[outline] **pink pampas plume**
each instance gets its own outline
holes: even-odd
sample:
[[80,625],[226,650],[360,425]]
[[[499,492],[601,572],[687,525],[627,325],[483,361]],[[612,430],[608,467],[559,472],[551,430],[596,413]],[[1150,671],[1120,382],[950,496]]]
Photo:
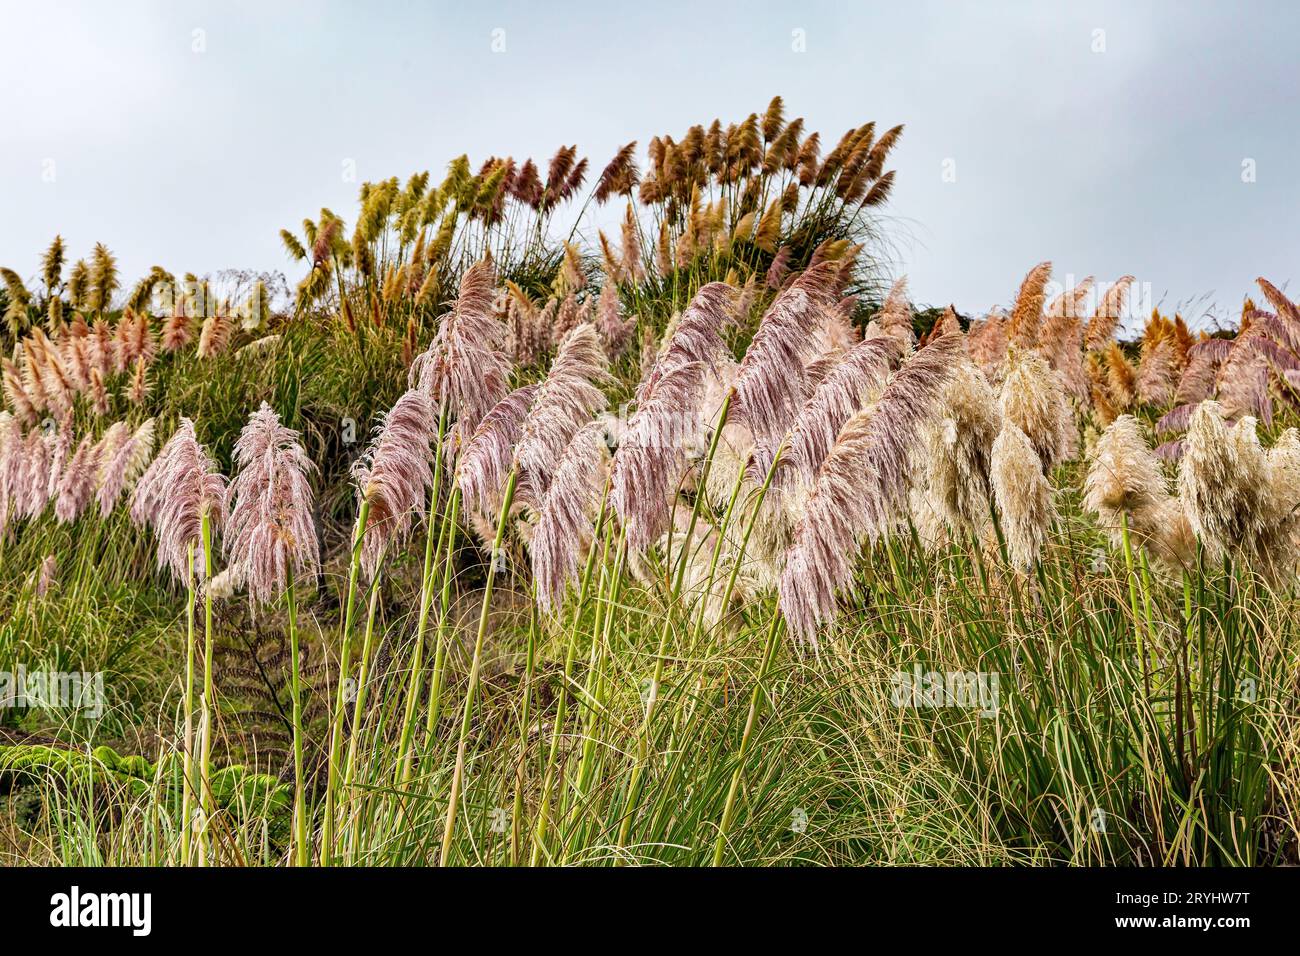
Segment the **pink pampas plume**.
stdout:
[[[187,582],[190,574],[189,553],[192,546],[197,554],[202,550],[201,519],[206,512],[214,532],[223,528],[227,515],[225,500],[225,481],[211,458],[197,440],[193,422],[187,418],[181,418],[178,429],[137,483],[132,496],[131,517],[138,524],[152,528],[157,540],[157,560],[160,568],[170,570],[179,582]],[[200,575],[205,562],[197,562]]]
[[611,359],[615,360],[623,354],[631,341],[636,328],[636,317],[623,318],[616,284],[608,280],[602,288],[596,307],[597,324],[602,340]]
[[0,416],[0,537],[2,537],[8,526],[20,485],[24,463],[25,449],[21,421],[8,411],[1,411]]
[[685,441],[696,433],[705,375],[732,362],[731,355],[720,333],[731,322],[732,289],[723,282],[702,286],[668,335],[665,345],[636,393],[637,410],[629,419],[612,464],[610,503],[627,532],[629,545],[636,550],[644,550],[668,529],[671,497],[686,468]]
[[[847,420],[869,402],[884,385],[889,374],[900,362],[905,347],[897,338],[887,335],[863,340],[844,355],[826,374],[794,421],[787,443],[788,449],[783,458],[805,481],[812,481]],[[767,452],[767,461],[756,461],[756,469],[764,473],[770,465],[771,452]]]
[[3,393],[7,404],[20,425],[26,427],[34,423],[38,416],[38,410],[32,396],[26,391],[26,387],[18,368],[6,357],[2,362],[2,373]]
[[424,389],[412,388],[402,395],[387,414],[367,452],[353,467],[352,473],[359,503],[369,501],[369,513],[361,548],[360,564],[368,578],[373,579],[387,547],[401,545],[409,534],[413,518],[424,513],[426,491],[433,482],[431,443],[436,436],[437,412]]
[[444,316],[437,333],[425,352],[415,358],[409,373],[409,384],[422,390],[433,404],[436,414],[444,401],[448,412],[456,421],[456,433],[461,443],[469,438],[489,411],[506,395],[511,371],[510,361],[503,351],[508,331],[493,310],[495,274],[492,264],[485,260],[472,265],[462,277],[456,302],[451,312]]
[[796,529],[779,585],[779,604],[795,637],[815,643],[818,625],[833,616],[836,593],[849,582],[862,540],[874,542],[888,533],[903,511],[909,485],[911,448],[953,372],[962,346],[960,336],[948,335],[921,349],[891,380],[878,402],[870,409],[857,413],[845,423],[819,470],[805,514]]
[[904,276],[895,281],[880,310],[872,319],[868,326],[867,337],[882,335],[893,337],[907,348],[913,347],[915,340],[911,306],[907,297],[907,278]]
[[543,495],[549,486],[552,471],[572,438],[580,428],[607,405],[607,399],[597,384],[608,378],[608,361],[594,326],[586,322],[571,331],[561,344],[546,378],[535,393],[514,453],[514,461],[527,478],[527,486],[535,496]]
[[529,545],[537,600],[543,611],[550,612],[563,598],[566,588],[575,577],[584,554],[594,538],[599,498],[608,472],[609,452],[606,444],[604,422],[594,421],[581,428],[570,442],[556,468],[549,488],[541,502],[537,523]]
[[55,517],[60,524],[74,522],[89,503],[94,493],[97,462],[95,456],[95,446],[87,435],[81,441],[60,475],[55,495]]
[[779,441],[808,397],[809,388],[806,367],[817,356],[818,340],[816,334],[825,310],[835,305],[838,270],[836,262],[825,262],[806,271],[777,298],[764,316],[740,365],[734,384],[734,414],[737,421],[746,424],[759,443]]
[[291,572],[295,579],[314,577],[319,571],[319,545],[313,515],[313,498],[308,476],[316,469],[301,443],[299,433],[284,426],[275,411],[264,402],[243,429],[234,447],[234,460],[240,472],[229,485],[227,496],[230,514],[223,540],[227,561],[241,569],[241,577],[254,604],[269,604],[286,590]]
[[37,598],[45,598],[57,582],[57,560],[53,554],[49,554],[42,561],[37,576],[35,586],[35,594]]
[[535,383],[517,389],[506,396],[491,409],[464,445],[457,463],[456,481],[467,504],[481,516],[492,514],[494,520],[500,509],[503,490],[513,463],[514,449],[522,434],[524,423],[540,385]]

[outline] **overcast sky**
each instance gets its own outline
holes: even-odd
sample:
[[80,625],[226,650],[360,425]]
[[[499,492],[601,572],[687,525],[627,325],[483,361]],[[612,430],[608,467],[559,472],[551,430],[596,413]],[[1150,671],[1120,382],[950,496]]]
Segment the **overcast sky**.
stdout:
[[0,263],[34,276],[39,254],[57,231],[77,258],[101,239],[117,253],[128,283],[157,263],[175,272],[206,273],[229,267],[285,270],[292,284],[300,270],[281,251],[277,232],[326,206],[352,220],[357,184],[343,181],[344,162],[354,160],[359,181],[431,169],[436,180],[455,155],[548,156],[560,143],[576,143],[598,169],[627,140],[682,133],[693,122],[740,120],[777,94],[827,140],[867,120],[908,127],[892,158],[899,177],[889,209],[895,273],[908,273],[915,299],[979,312],[1008,301],[1032,264],[1051,258],[1058,278],[1134,274],[1162,306],[1235,308],[1260,274],[1281,284],[1300,279],[1300,108],[1300,6],[1293,3],[918,3],[616,2],[328,3],[71,2],[2,0],[0,12]]

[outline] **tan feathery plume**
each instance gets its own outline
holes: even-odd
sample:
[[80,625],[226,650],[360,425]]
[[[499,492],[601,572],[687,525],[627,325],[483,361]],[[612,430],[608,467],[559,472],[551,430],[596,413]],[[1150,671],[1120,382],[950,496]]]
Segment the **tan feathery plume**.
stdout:
[[984,320],[972,322],[966,334],[966,348],[969,356],[990,381],[995,381],[999,370],[1006,357],[1008,348],[1007,323],[1004,315],[995,311],[990,313]]
[[1105,388],[1109,401],[1113,406],[1122,411],[1133,407],[1137,397],[1137,373],[1118,342],[1112,340],[1104,350]]
[[1121,319],[1131,284],[1135,281],[1134,276],[1123,276],[1111,285],[1102,296],[1094,315],[1087,325],[1085,332],[1085,348],[1090,351],[1101,351],[1111,344]]
[[9,359],[2,359],[2,381],[4,397],[13,415],[20,425],[26,427],[34,423],[38,416],[38,410],[31,396],[27,393],[25,384],[19,371]]
[[1064,291],[1045,308],[1045,317],[1037,347],[1058,375],[1068,394],[1075,399],[1086,399],[1089,391],[1088,379],[1083,364],[1083,305],[1093,286],[1093,279],[1090,275],[1072,288]]
[[873,408],[860,412],[846,422],[819,471],[804,517],[797,527],[779,585],[779,603],[793,634],[801,640],[816,641],[817,625],[833,616],[836,593],[849,582],[862,540],[875,541],[888,533],[902,514],[910,483],[909,457],[921,424],[931,413],[953,371],[961,348],[960,337],[950,336],[938,340],[918,352],[892,379]]
[[1021,348],[1034,348],[1038,342],[1045,296],[1046,285],[1050,278],[1052,265],[1049,260],[1035,266],[1022,281],[1008,324],[1008,338],[1011,345]]
[[1172,400],[1182,373],[1181,358],[1174,324],[1160,316],[1157,311],[1147,325],[1141,343],[1137,379],[1137,395],[1142,403],[1164,407]]
[[636,317],[623,318],[617,287],[613,282],[606,282],[602,287],[596,308],[596,318],[597,326],[609,357],[614,361],[623,355],[631,341],[636,329]]
[[909,349],[915,344],[911,306],[907,296],[907,277],[903,276],[894,282],[880,310],[872,319],[868,326],[867,337],[877,334],[893,337]]
[[228,347],[234,332],[233,319],[219,306],[202,323],[197,351],[200,358],[210,359],[224,352]]
[[1009,557],[1012,563],[1027,572],[1037,563],[1055,515],[1051,494],[1051,487],[1043,473],[1038,452],[1024,432],[1009,420],[1004,419],[1003,427],[993,443],[990,472],[991,484]]
[[642,249],[638,224],[632,203],[628,201],[621,233],[621,273],[623,280],[638,283],[644,280],[645,268],[642,258]]

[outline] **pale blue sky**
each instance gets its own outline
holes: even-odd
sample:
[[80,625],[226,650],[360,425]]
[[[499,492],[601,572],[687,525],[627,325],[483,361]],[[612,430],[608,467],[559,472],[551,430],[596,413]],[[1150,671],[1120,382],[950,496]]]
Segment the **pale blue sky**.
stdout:
[[[767,3],[388,3],[4,2],[0,6],[0,263],[34,275],[40,250],[60,231],[77,257],[101,239],[117,252],[129,282],[156,262],[175,272],[241,267],[299,270],[281,252],[277,232],[326,205],[351,220],[357,187],[341,177],[343,160],[354,159],[361,180],[443,168],[458,153],[547,157],[560,143],[576,143],[598,169],[622,143],[713,119],[739,120],[780,92],[789,110],[831,140],[865,120],[908,125],[893,162],[900,174],[890,209],[898,270],[909,275],[916,300],[980,311],[1010,298],[1027,268],[1046,257],[1063,276],[1135,274],[1159,303],[1235,306],[1261,273],[1281,283],[1300,279],[1300,123],[1299,11],[1293,3]],[[491,52],[493,29],[505,30],[506,52]],[[795,29],[805,31],[806,53],[791,49]],[[1254,160],[1256,182],[1241,181],[1245,159]],[[944,159],[955,162],[956,182],[943,182]],[[205,50],[195,53],[195,30],[204,30]]]

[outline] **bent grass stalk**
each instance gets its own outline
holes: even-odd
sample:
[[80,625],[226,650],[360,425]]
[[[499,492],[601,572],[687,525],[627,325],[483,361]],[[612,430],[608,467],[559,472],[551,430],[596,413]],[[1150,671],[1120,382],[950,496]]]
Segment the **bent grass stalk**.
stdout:
[[[672,609],[681,594],[693,536],[702,504],[708,497],[708,479],[713,461],[727,418],[732,396],[730,391],[722,404],[703,466],[686,533],[677,558],[677,565],[668,599],[669,605],[656,647],[654,668],[637,742],[636,760],[629,783],[616,846],[618,850],[624,849],[639,804],[644,774],[650,746],[651,729],[660,685],[662,681],[668,642],[671,635],[673,620]],[[616,858],[616,865],[621,865],[624,858],[620,853]],[[709,595],[707,589],[702,599],[707,604]]]
[[331,723],[324,815],[322,825],[321,866],[331,866],[334,851],[335,815],[338,785],[341,774],[343,715],[345,711],[345,684],[350,671],[352,633],[362,540],[365,533],[370,507],[369,498],[363,498],[356,522],[352,541],[343,626],[342,642],[335,702]]
[[583,608],[585,607],[598,552],[596,541],[601,538],[606,514],[609,486],[608,479],[604,487],[599,515],[583,574],[566,647],[563,678],[557,700],[555,717],[543,777],[541,801],[530,858],[530,866],[537,866],[545,849],[553,784],[560,740],[563,735],[568,713],[569,688],[572,683],[578,636]]
[[[437,508],[441,493],[444,454],[443,447],[447,418],[446,401],[441,406],[435,449],[434,473],[427,513],[425,551],[421,582],[420,606],[416,633],[410,666],[411,671],[408,685],[396,771],[397,781],[404,783],[409,779],[411,767],[411,748],[415,727],[415,713],[422,684],[421,673],[425,638],[433,594],[434,576],[434,555],[441,552],[435,548],[435,537],[440,546],[446,522],[437,522]],[[435,523],[440,533],[434,536]]]
[[301,665],[297,605],[292,564],[287,569],[286,599],[291,656],[292,726],[294,770],[294,807],[295,859],[298,866],[309,866],[311,854],[307,816],[304,768],[302,718]]
[[491,563],[486,579],[478,627],[458,739],[457,752],[450,791],[446,823],[439,860],[439,866],[449,865],[458,806],[463,778],[468,739],[479,684],[482,652],[490,614],[490,602],[496,570],[495,563],[502,549],[506,526],[518,479],[518,467],[511,470],[506,483],[492,551],[489,559]]

